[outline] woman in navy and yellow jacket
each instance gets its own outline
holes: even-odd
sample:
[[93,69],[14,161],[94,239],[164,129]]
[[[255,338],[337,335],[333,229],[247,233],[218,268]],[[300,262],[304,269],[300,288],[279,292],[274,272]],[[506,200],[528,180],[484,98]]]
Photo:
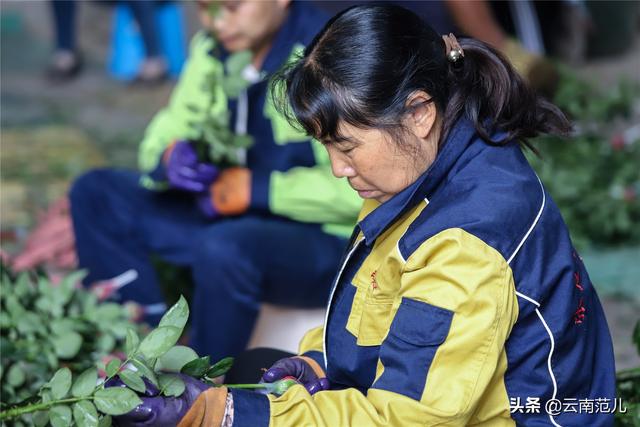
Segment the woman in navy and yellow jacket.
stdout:
[[[283,73],[280,82],[291,106],[289,110],[307,132],[326,144],[335,176],[346,177],[365,202],[335,281],[324,325],[306,334],[298,356],[279,361],[263,376],[269,382],[290,374],[301,382],[279,397],[223,388],[208,389],[196,400],[179,425],[288,426],[514,426],[595,426],[612,425],[615,381],[611,338],[601,305],[555,204],[526,160],[520,146],[539,133],[565,134],[570,126],[557,108],[534,95],[497,51],[475,40],[438,35],[414,15],[400,7],[372,5],[351,8],[331,20],[304,52],[304,56]],[[609,410],[595,403],[609,401]]]

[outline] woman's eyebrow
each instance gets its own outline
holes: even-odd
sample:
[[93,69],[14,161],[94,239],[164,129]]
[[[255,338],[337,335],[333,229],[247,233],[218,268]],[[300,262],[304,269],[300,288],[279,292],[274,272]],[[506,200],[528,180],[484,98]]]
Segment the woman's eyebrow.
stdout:
[[358,142],[353,138],[348,136],[341,135],[338,135],[330,142],[334,142],[339,144],[342,143],[354,143]]

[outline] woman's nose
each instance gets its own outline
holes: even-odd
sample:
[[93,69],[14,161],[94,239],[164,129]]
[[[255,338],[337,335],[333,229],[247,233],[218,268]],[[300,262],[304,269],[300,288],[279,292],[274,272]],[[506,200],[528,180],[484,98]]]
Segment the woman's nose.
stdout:
[[349,177],[353,177],[356,175],[355,170],[351,165],[348,158],[343,154],[336,150],[330,149],[328,147],[328,151],[331,164],[332,174],[337,178]]

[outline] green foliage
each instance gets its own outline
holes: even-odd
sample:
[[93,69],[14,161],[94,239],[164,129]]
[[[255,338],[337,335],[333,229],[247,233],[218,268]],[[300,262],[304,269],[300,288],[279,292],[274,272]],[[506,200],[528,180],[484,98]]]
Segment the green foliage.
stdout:
[[628,245],[640,243],[640,184],[640,136],[630,131],[626,134],[613,132],[615,125],[621,126],[615,119],[629,118],[632,113],[633,103],[640,99],[640,88],[624,82],[608,93],[602,93],[586,82],[564,71],[555,102],[568,114],[575,124],[575,132],[568,139],[546,136],[537,139],[535,145],[543,158],[538,158],[530,153],[529,160],[559,207],[577,246],[581,248],[594,245]]
[[[27,404],[8,407],[0,413],[0,421],[21,419],[42,427],[48,423],[54,426],[111,426],[111,417],[127,413],[143,402],[138,395],[146,390],[145,378],[159,388],[161,396],[178,397],[185,391],[185,382],[176,374],[198,361],[198,378],[211,384],[212,377],[222,375],[230,369],[234,359],[228,357],[210,367],[209,357],[201,358],[190,348],[176,344],[188,320],[189,310],[185,299],[181,296],[177,303],[166,312],[156,329],[152,330],[144,339],[140,340],[135,330],[129,326],[120,331],[120,337],[125,336],[126,360],[112,359],[105,368],[107,378],[98,381],[97,366],[90,366],[74,379],[71,369],[65,367],[58,369],[47,383],[41,382],[37,396],[39,401],[35,402],[31,395]],[[11,366],[5,378],[13,384],[23,384],[25,372]],[[108,382],[117,376],[125,387],[104,387]],[[114,309],[110,307],[102,310],[102,314],[108,314]]]
[[203,118],[191,124],[198,136],[192,142],[196,145],[196,150],[201,161],[211,162],[222,167],[234,166],[242,163],[241,152],[253,144],[252,136],[235,134],[229,125],[230,115],[226,110],[217,114],[212,114],[212,108],[216,101],[216,95],[220,86],[228,98],[236,98],[249,84],[242,75],[242,71],[251,61],[252,57],[250,51],[243,51],[232,54],[226,61],[224,73],[212,72],[206,78],[202,90],[210,96],[210,101],[204,110],[194,105],[187,106],[191,111]]
[[[57,285],[53,285],[48,278],[31,273],[23,273],[13,277],[3,265],[0,286],[0,345],[2,349],[0,368],[4,374],[0,378],[1,409],[33,397],[62,365],[67,369],[58,372],[49,383],[49,389],[52,395],[68,394],[71,383],[71,374],[87,371],[86,375],[91,376],[95,361],[120,348],[127,330],[135,327],[128,319],[127,311],[120,305],[109,303],[99,303],[95,295],[76,286],[85,274],[79,271],[66,277]],[[73,394],[86,392],[84,388],[74,387]],[[66,412],[62,411],[56,416],[65,419]]]
[[[120,336],[126,336],[125,341],[126,360],[113,359],[104,367],[107,377],[102,380],[98,380],[98,366],[89,367],[75,377],[71,370],[66,366],[57,370],[46,383],[42,383],[36,396],[28,396],[28,400],[16,405],[9,405],[0,412],[0,422],[10,421],[17,426],[27,423],[37,426],[51,425],[55,427],[70,426],[107,427],[111,425],[111,417],[128,413],[142,403],[138,393],[143,394],[147,389],[146,379],[158,387],[160,395],[167,397],[178,397],[185,393],[185,382],[177,373],[189,374],[213,386],[217,386],[212,380],[228,372],[233,363],[233,358],[225,358],[211,366],[208,357],[200,357],[190,348],[176,344],[188,320],[189,310],[186,300],[182,297],[165,313],[156,329],[152,331],[141,341],[135,330],[129,327],[120,332]],[[228,387],[258,389],[279,395],[298,382],[288,379],[266,384],[229,384]],[[5,374],[2,380],[17,387],[25,383],[25,371],[14,367],[15,362]],[[106,387],[117,376],[124,386]],[[101,310],[104,315],[114,309],[108,308]],[[22,287],[17,294],[28,294]],[[73,296],[66,300],[71,301]]]
[[[640,367],[638,367],[618,372],[617,377],[617,396],[621,399],[627,410],[625,413],[616,412],[615,417],[615,425],[618,427],[640,427]],[[632,339],[634,344],[638,350],[640,356],[640,319],[635,326]]]
[[183,367],[194,360],[198,359],[198,356],[196,352],[190,348],[185,346],[175,346],[170,349],[157,360],[155,367],[158,371],[175,372],[180,372]]
[[211,378],[215,378],[225,374],[229,370],[233,364],[233,358],[228,357],[221,360],[208,369],[206,373],[206,377]]

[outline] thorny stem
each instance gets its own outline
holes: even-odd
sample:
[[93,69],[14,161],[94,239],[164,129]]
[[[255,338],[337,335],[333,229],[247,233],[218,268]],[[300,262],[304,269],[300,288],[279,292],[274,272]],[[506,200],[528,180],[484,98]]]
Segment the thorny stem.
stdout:
[[266,383],[262,384],[222,384],[228,388],[249,389],[266,389],[272,386],[271,385],[270,383]]
[[66,403],[72,403],[77,402],[83,400],[91,400],[94,398],[91,396],[84,397],[56,400],[50,402],[33,404],[19,407],[0,412],[0,420],[13,419],[26,414],[35,412],[45,410],[53,406]]
[[[94,396],[90,395],[85,397],[62,399],[49,402],[39,403],[17,407],[4,411],[0,412],[0,421],[8,419],[13,419],[26,414],[44,410],[56,405],[60,404],[77,402],[83,400],[93,400]],[[99,385],[94,390],[94,392],[103,387],[108,381],[116,376],[121,369],[119,369],[116,373],[108,377]],[[121,364],[121,368],[131,361],[129,357]]]

